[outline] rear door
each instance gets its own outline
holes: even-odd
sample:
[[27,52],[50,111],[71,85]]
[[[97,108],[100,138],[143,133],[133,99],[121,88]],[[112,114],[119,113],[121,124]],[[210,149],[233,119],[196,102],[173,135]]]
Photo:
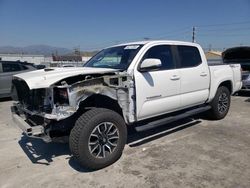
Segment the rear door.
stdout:
[[209,86],[210,82],[209,69],[207,63],[208,62],[203,62],[198,48],[194,46],[190,46],[178,45],[177,47],[176,45],[176,49],[178,60],[178,66],[180,73],[181,78],[180,82],[181,88],[180,90],[181,106],[183,108],[189,107],[204,103],[208,98],[209,94]]

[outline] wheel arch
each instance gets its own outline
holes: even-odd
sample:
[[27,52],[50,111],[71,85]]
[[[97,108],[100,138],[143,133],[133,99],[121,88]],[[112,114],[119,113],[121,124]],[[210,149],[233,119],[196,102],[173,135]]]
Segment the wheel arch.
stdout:
[[217,91],[219,87],[223,86],[227,88],[228,88],[228,89],[231,95],[232,93],[233,95],[233,84],[232,80],[228,79],[224,79],[226,80],[222,80],[222,81],[217,83],[216,86],[212,86],[212,89],[210,89],[210,93],[209,97],[208,102],[211,102],[215,96]]
[[222,82],[218,87],[215,95],[209,105],[211,106],[211,108],[207,113],[208,118],[212,120],[219,120],[224,118],[227,114],[229,110],[231,101],[230,96],[231,95],[230,90],[233,88],[230,88],[230,82],[226,81],[224,82]]
[[83,111],[84,111],[88,108],[96,107],[97,108],[104,108],[115,111],[116,112],[122,116],[124,119],[123,112],[123,111],[117,100],[114,99],[108,96],[100,94],[94,94],[92,95],[91,95],[84,100],[83,100],[79,103],[79,107],[78,110]]
[[233,84],[231,80],[227,80],[222,82],[221,82],[218,87],[217,89],[222,86],[226,87],[230,92],[232,95],[233,89]]

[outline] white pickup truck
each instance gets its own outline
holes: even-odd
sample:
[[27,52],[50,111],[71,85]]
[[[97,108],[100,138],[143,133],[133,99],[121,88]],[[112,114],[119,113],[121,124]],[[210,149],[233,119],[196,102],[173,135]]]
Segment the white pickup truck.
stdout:
[[11,108],[14,120],[27,136],[41,138],[47,142],[59,137],[68,136],[70,149],[73,155],[79,162],[83,166],[90,169],[98,169],[103,168],[115,162],[121,155],[127,140],[127,126],[134,126],[137,131],[142,131],[160,126],[173,121],[193,115],[204,112],[212,119],[218,120],[225,117],[230,107],[230,95],[239,90],[242,86],[240,65],[236,64],[230,65],[208,65],[203,50],[198,44],[178,41],[145,41],[118,45],[104,49],[87,62],[82,68],[51,68],[15,75],[12,82],[12,95],[15,102]]

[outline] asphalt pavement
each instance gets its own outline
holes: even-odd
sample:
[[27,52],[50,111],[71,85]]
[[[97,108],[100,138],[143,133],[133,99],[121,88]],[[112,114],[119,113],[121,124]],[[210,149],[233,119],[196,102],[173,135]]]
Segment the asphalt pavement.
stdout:
[[68,144],[54,143],[45,143],[40,140],[29,138],[22,134],[13,123],[11,117],[10,108],[12,101],[4,99],[0,103],[0,188],[14,187],[49,187],[53,188],[60,187],[130,187],[199,187],[223,187],[227,188],[250,187],[250,95],[248,93],[243,96],[233,96],[232,101],[231,108],[226,118],[219,121],[210,121],[198,118],[189,118],[152,130],[146,132],[138,133],[130,131],[127,145],[121,158],[114,164],[104,169],[96,171],[89,171],[79,166],[77,162],[72,158],[69,149]]

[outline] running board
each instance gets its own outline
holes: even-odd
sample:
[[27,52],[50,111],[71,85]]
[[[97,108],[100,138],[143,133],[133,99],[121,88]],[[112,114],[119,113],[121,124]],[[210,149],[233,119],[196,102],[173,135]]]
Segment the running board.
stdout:
[[135,127],[135,130],[139,132],[144,131],[158,127],[175,121],[186,118],[190,116],[198,114],[206,111],[212,108],[210,107],[212,106],[202,106],[204,107],[199,107],[182,113],[177,115],[169,116],[164,118],[149,122],[145,124],[138,126]]

